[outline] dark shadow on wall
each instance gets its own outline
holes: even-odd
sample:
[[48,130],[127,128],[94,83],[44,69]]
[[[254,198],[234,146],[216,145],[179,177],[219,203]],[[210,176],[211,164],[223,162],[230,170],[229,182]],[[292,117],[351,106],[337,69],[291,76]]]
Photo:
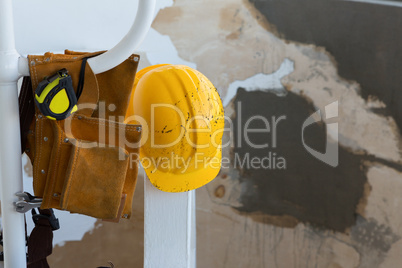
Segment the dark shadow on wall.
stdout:
[[[306,150],[302,142],[302,125],[307,118],[316,111],[314,107],[305,97],[289,92],[285,97],[279,97],[274,94],[260,91],[254,92],[247,92],[243,89],[239,89],[234,103],[236,112],[236,118],[233,125],[235,146],[232,156],[232,161],[235,167],[240,170],[241,195],[240,199],[241,207],[235,208],[242,213],[260,213],[264,215],[286,215],[291,216],[302,222],[307,222],[315,226],[338,231],[344,231],[355,224],[357,207],[360,202],[365,200],[366,173],[368,166],[374,163],[381,163],[402,170],[401,166],[373,156],[353,153],[339,146],[339,165],[334,168],[317,159]],[[317,151],[325,152],[326,138],[326,125],[317,123],[305,128],[304,132],[306,144]],[[255,115],[261,116],[268,119],[270,131],[244,133],[247,121]],[[256,119],[249,122],[248,129],[267,129],[267,125],[262,119]],[[282,115],[287,117],[277,122],[274,132],[272,116],[276,122]],[[276,148],[273,148],[273,135],[276,135]],[[255,145],[265,145],[269,148],[255,148]],[[258,164],[258,160],[265,159],[263,164]],[[254,166],[250,162],[256,159]],[[281,163],[285,160],[285,169]]]
[[376,96],[386,104],[387,108],[383,110],[375,110],[378,114],[393,115],[400,129],[402,129],[402,78],[400,66],[402,59],[402,8],[398,7],[364,3],[333,0],[249,0],[286,39],[325,47],[334,57],[338,64],[339,75],[347,79],[356,81],[362,86],[362,95],[366,98],[371,95]]

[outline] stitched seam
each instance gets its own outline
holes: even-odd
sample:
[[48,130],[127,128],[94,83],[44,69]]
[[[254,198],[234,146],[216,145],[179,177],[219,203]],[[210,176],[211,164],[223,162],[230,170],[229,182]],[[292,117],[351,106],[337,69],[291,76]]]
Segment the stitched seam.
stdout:
[[35,84],[38,85],[38,80],[36,66],[33,66],[32,68],[34,72]]
[[[135,129],[123,127],[121,127],[111,126],[114,127],[116,129],[127,130],[125,131],[134,132],[141,132],[136,130]],[[106,124],[97,124],[99,123],[89,121],[89,122],[86,123],[91,124],[98,125],[102,125],[106,126]]]
[[40,167],[39,163],[40,163],[41,158],[41,154],[42,150],[41,149],[42,141],[43,125],[40,119],[38,119],[38,125],[40,125],[40,134],[38,138],[37,139],[37,147],[35,147],[39,150],[37,150],[38,154],[36,161],[37,161],[36,166],[37,166],[36,171],[36,176],[38,179],[38,174]]
[[[41,119],[38,119],[38,124],[36,125],[40,125],[40,134],[38,138],[35,134],[36,139],[37,138],[36,142],[37,142],[36,150],[35,151],[35,155],[37,155],[37,158],[35,159],[37,163],[36,164],[37,168],[36,169],[36,175],[37,181],[36,179],[35,187],[38,183],[38,179],[39,179],[38,173],[40,168],[41,157],[42,155],[41,144],[42,146],[43,127],[43,123]],[[36,66],[33,66],[34,76],[34,80],[36,84],[38,84],[38,80],[37,75]]]
[[[130,132],[141,132],[134,129],[130,128],[123,127],[113,126],[109,128],[113,128],[123,130]],[[91,121],[87,122],[88,124],[99,125],[108,126],[105,124],[100,124],[99,122],[99,124],[95,122],[89,122]]]
[[94,121],[89,119],[82,118],[82,119],[73,118],[73,120],[78,120],[82,121],[83,120],[87,121],[87,123],[91,124],[107,126],[108,125],[112,125],[115,129],[119,129],[134,132],[141,132],[136,130],[136,126],[137,127],[142,125],[130,125],[122,126],[121,124],[110,122],[112,123],[106,124],[107,122]]
[[[131,127],[127,127],[121,126],[123,127],[115,126],[111,126],[114,127],[116,129],[127,130],[125,131],[136,132],[141,132],[139,131],[138,131],[135,129]],[[106,126],[106,124],[102,123],[100,123],[88,121],[87,123],[97,125],[101,125]]]
[[74,158],[73,165],[72,163],[71,171],[70,175],[68,179],[68,185],[65,194],[64,198],[65,202],[65,209],[67,209],[69,200],[69,195],[72,182],[73,183],[72,179],[74,176],[75,171],[76,167],[76,161],[77,161],[80,149],[80,141],[77,148],[76,146],[76,154]]
[[[104,125],[105,123],[109,122],[109,124],[116,125],[126,125],[126,124],[117,123],[117,122],[103,120],[99,119],[100,120],[87,118],[82,118],[80,119],[75,117],[71,119],[75,120],[79,120],[81,121],[83,120],[91,122],[103,122]],[[127,125],[127,127],[130,128],[137,126],[141,126],[139,125]]]
[[[50,194],[52,194],[54,192],[54,188],[56,179],[57,171],[58,164],[61,157],[60,151],[61,151],[62,136],[58,134],[59,138],[58,147],[55,164],[54,165],[53,169],[53,173],[51,177],[51,183],[50,190],[51,190]],[[48,203],[47,201],[48,206],[50,206],[51,199],[48,199]],[[58,128],[58,124],[56,127]]]
[[[38,147],[39,142],[38,141],[37,137],[39,133],[39,123],[36,123],[35,126],[35,132],[36,134],[34,138],[35,138],[35,145],[34,166],[34,172],[33,177],[35,178],[39,177],[37,176],[38,168],[38,162],[40,161],[36,161],[36,157],[38,153],[41,150]],[[37,179],[35,180],[34,178],[33,183],[34,190],[36,187],[35,188],[37,180]]]
[[[51,58],[51,61],[46,62],[46,61],[39,59],[37,59],[36,64],[41,65],[50,63],[67,62],[72,62],[70,63],[76,62],[93,53],[85,53],[87,54],[75,55],[67,55],[57,54],[58,58],[53,58],[54,54]],[[59,58],[62,57],[65,56],[65,58]],[[96,56],[95,54],[94,56]]]

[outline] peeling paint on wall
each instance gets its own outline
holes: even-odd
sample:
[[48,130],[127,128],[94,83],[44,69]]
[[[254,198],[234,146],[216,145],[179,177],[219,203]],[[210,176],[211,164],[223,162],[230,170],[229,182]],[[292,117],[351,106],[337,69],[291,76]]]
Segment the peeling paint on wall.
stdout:
[[231,100],[235,97],[238,89],[242,88],[248,91],[265,90],[269,89],[271,93],[274,92],[278,95],[285,95],[287,91],[281,83],[281,79],[294,71],[294,64],[290,59],[285,59],[280,66],[278,70],[271,74],[258,74],[245,80],[241,81],[236,81],[230,84],[227,91],[225,98],[223,100],[223,107],[227,106]]
[[250,0],[261,13],[270,23],[274,24],[280,35],[289,40],[324,46],[334,57],[338,65],[338,73],[344,78],[356,81],[361,85],[362,96],[366,99],[373,94],[386,104],[387,108],[377,109],[378,114],[393,115],[400,128],[402,125],[402,110],[399,104],[402,97],[402,93],[399,87],[402,82],[397,63],[401,61],[402,54],[400,52],[402,32],[399,26],[399,19],[402,14],[402,9],[394,6],[374,5],[358,2],[341,1],[299,0],[274,0],[270,1]]

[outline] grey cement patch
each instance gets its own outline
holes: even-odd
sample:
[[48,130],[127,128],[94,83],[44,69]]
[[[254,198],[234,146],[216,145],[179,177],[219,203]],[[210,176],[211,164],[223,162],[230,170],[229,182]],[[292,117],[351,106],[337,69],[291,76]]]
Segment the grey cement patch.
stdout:
[[402,9],[390,6],[375,5],[359,2],[320,0],[249,0],[266,18],[278,31],[285,38],[289,40],[322,46],[333,55],[338,65],[339,74],[344,78],[356,81],[361,85],[363,97],[367,98],[371,95],[375,95],[386,104],[387,108],[377,112],[386,115],[392,115],[401,130],[402,124],[402,91],[400,87],[402,80],[399,65],[402,60],[402,29],[401,25]]
[[356,226],[352,227],[350,235],[351,239],[351,243],[355,249],[359,252],[361,257],[360,262],[359,268],[372,267],[379,267],[384,261],[387,256],[387,252],[390,250],[392,245],[400,239],[399,235],[395,235],[391,229],[387,226],[378,224],[375,219],[369,219],[367,220],[360,216],[358,216],[357,219]]
[[385,253],[391,249],[391,245],[401,238],[395,235],[389,227],[384,225],[380,225],[373,219],[367,220],[362,217],[358,216],[357,220],[357,224],[351,230],[351,238],[358,244],[363,245],[366,247],[374,249],[381,251]]
[[[351,228],[348,236],[342,237],[333,233],[328,231],[311,228],[305,230],[305,237],[320,245],[320,247],[328,241],[334,240],[341,245],[348,247],[348,250],[343,253],[348,254],[352,249],[359,253],[359,262],[354,265],[340,267],[355,267],[359,268],[376,267],[383,267],[381,265],[387,257],[387,255],[393,244],[400,240],[400,236],[397,235],[387,226],[380,224],[373,218],[367,219],[357,215],[356,220],[356,225]],[[326,253],[319,250],[318,254],[324,254]],[[317,267],[329,267],[327,266],[314,266]]]
[[[232,206],[242,213],[261,214],[273,216],[287,215],[293,217],[302,222],[308,223],[321,228],[344,232],[356,223],[356,208],[364,198],[364,186],[367,181],[366,173],[369,166],[373,163],[381,163],[402,171],[401,165],[363,153],[354,153],[339,146],[339,166],[334,168],[318,160],[308,153],[302,144],[301,138],[302,124],[316,109],[311,103],[302,96],[290,92],[284,97],[279,97],[274,93],[258,91],[254,92],[248,92],[239,88],[234,103],[236,118],[240,116],[241,121],[235,119],[233,124],[235,145],[232,155],[233,166],[241,171],[239,177],[232,181],[240,184],[240,205]],[[272,133],[248,133],[248,138],[252,144],[262,145],[268,143],[270,148],[256,149],[247,143],[243,130],[248,119],[256,115],[267,118],[285,116],[287,117],[277,125],[277,143],[275,148],[272,147]],[[314,124],[305,129],[305,140],[308,145],[318,151],[325,151],[326,135],[326,124]],[[271,168],[256,168],[240,165],[244,159],[261,158],[271,155],[272,162],[282,157],[286,162],[286,168],[282,169],[273,163]],[[266,128],[262,120],[254,120],[249,124],[249,128],[256,129]]]

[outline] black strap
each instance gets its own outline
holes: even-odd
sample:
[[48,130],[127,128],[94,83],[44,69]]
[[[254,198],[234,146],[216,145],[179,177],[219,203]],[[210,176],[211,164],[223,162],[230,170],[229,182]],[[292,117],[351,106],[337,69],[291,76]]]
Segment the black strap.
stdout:
[[84,85],[85,73],[85,69],[88,57],[86,57],[82,59],[81,69],[80,72],[78,85],[77,89],[77,93],[76,94],[77,100],[79,99],[82,93]]
[[49,268],[47,260],[47,256],[51,255],[53,246],[52,244],[53,238],[53,230],[57,230],[59,227],[58,221],[55,217],[52,209],[45,209],[43,210],[39,209],[39,215],[32,209],[32,215],[35,225],[28,240],[28,268]]
[[35,110],[35,106],[33,93],[31,79],[30,77],[24,77],[23,80],[19,97],[19,107],[20,117],[21,139],[21,148],[23,154],[26,148],[27,137],[30,126],[34,118]]
[[111,266],[106,266],[96,267],[99,268],[114,268],[114,264],[112,262],[108,262],[108,264]]
[[83,91],[85,75],[85,71],[87,60],[90,58],[95,57],[99,55],[105,53],[103,52],[102,52],[95,55],[93,55],[86,57],[83,58],[82,61],[80,72],[79,80],[77,88],[77,94],[76,92],[77,101],[78,101]]

